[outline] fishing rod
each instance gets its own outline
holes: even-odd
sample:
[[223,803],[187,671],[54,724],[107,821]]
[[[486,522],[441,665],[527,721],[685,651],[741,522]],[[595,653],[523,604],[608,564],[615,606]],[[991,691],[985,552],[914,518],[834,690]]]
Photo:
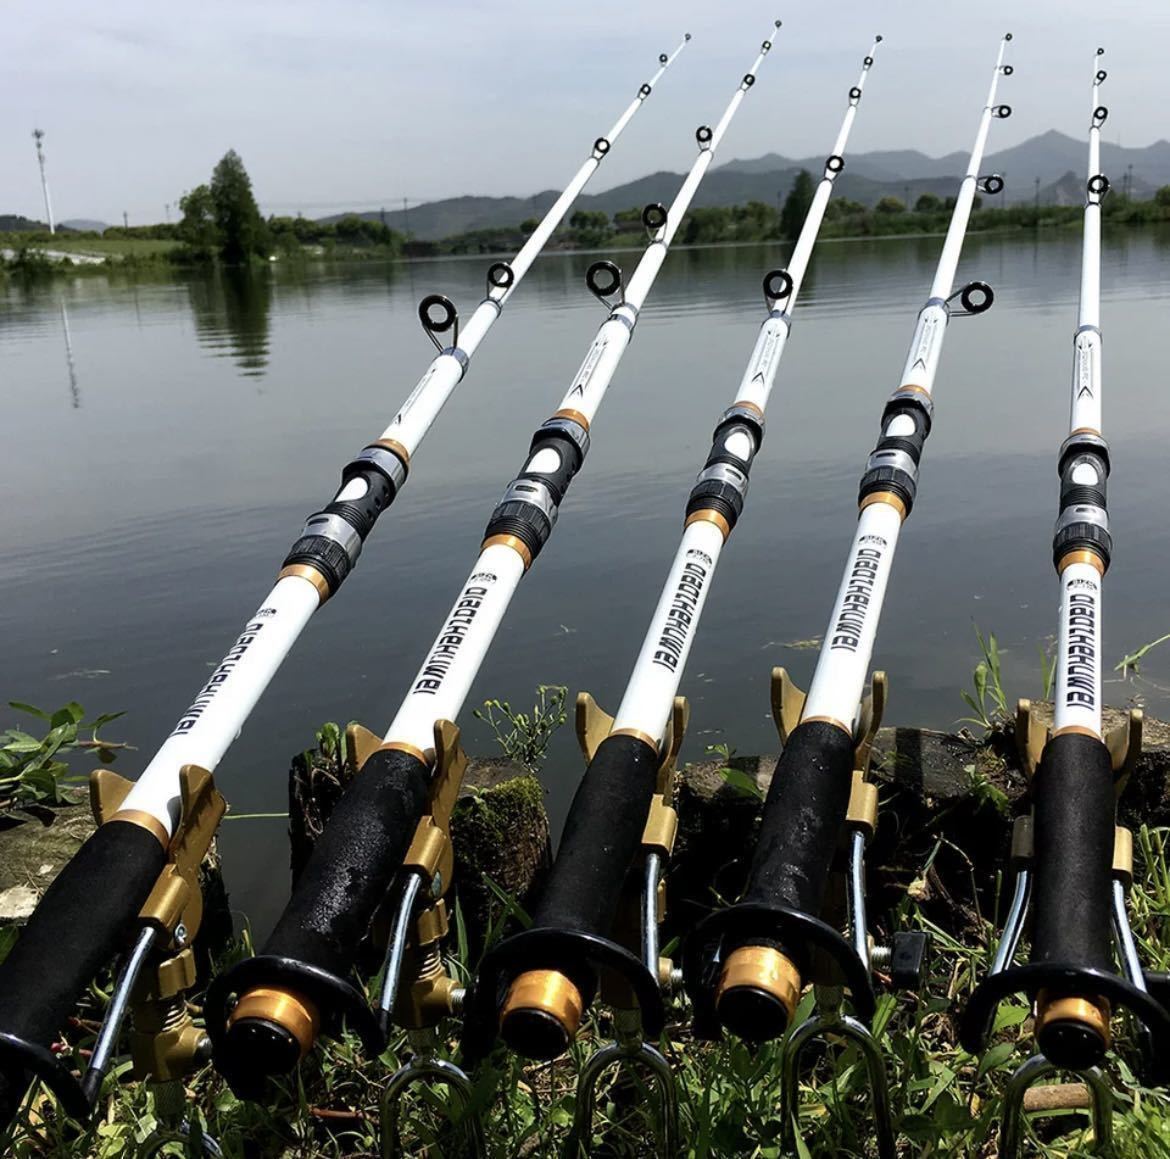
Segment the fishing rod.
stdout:
[[[880,955],[871,955],[865,913],[863,853],[877,822],[877,788],[867,781],[870,749],[885,700],[885,674],[875,673],[869,699],[863,693],[898,535],[914,504],[920,458],[932,421],[932,393],[949,318],[986,311],[994,300],[990,286],[976,281],[954,291],[956,271],[976,192],[1000,192],[1002,178],[978,176],[992,119],[1010,116],[1010,107],[995,103],[1000,78],[1014,71],[1003,62],[1010,34],[1001,40],[985,105],[926,303],[920,311],[900,383],[883,410],[880,436],[859,483],[859,520],[807,696],[794,686],[782,668],[773,673],[772,705],[784,747],[768,791],[743,900],[706,918],[686,940],[682,974],[694,1007],[694,1030],[700,1038],[719,1038],[723,1029],[754,1043],[779,1038],[793,1022],[804,984],[813,982],[818,1010],[788,1036],[782,1058],[781,1093],[787,1130],[793,1123],[798,1100],[797,1061],[808,1042],[828,1034],[856,1043],[868,1073],[880,1154],[893,1157],[894,1146],[884,1062],[868,1027],[875,1003],[871,972],[880,956],[900,983],[915,983],[926,950],[922,937],[902,935]],[[838,932],[836,898],[847,893],[852,942]],[[843,989],[848,989],[855,1016],[842,1012]],[[839,881],[847,865],[848,890],[829,887]]]
[[[670,1107],[668,1066],[658,1051],[641,1040],[641,1019],[655,1035],[664,1023],[661,977],[669,977],[672,964],[658,958],[659,890],[677,827],[672,788],[673,763],[683,738],[687,713],[685,701],[676,697],[722,551],[743,510],[752,464],[764,440],[765,410],[791,329],[791,316],[836,182],[880,35],[863,64],[786,269],[771,270],[763,280],[767,314],[730,407],[718,419],[709,453],[688,499],[682,536],[616,715],[608,717],[586,693],[578,697],[577,722],[587,767],[568,813],[559,850],[534,911],[532,927],[505,940],[484,959],[468,1016],[467,1052],[484,1054],[499,1033],[510,1048],[532,1058],[551,1059],[568,1048],[607,968],[623,982],[619,1005],[632,994],[648,1001],[623,1041],[605,1049],[583,1072],[578,1086],[576,1138],[586,1139],[596,1081],[607,1064],[635,1057],[648,1065]],[[633,920],[625,923],[639,953],[615,940],[613,932],[619,909],[633,910]],[[667,1115],[663,1151],[672,1152],[675,1127]],[[640,860],[634,891],[625,884]]]
[[[1059,450],[1060,506],[1053,539],[1053,560],[1060,582],[1056,685],[1051,731],[1038,721],[1029,701],[1019,702],[1015,735],[1030,782],[1031,811],[1014,823],[1012,850],[1015,879],[1011,905],[988,977],[976,989],[960,1023],[963,1046],[976,1055],[986,1049],[999,1002],[1010,995],[1025,993],[1033,1004],[1036,1053],[1017,1069],[1005,1091],[1000,1153],[1006,1159],[1018,1153],[1023,1133],[1024,1095],[1038,1080],[1058,1070],[1076,1072],[1090,1088],[1097,1146],[1110,1146],[1112,1091],[1101,1066],[1112,1046],[1111,1022],[1116,1006],[1128,1009],[1142,1029],[1151,1081],[1164,1084],[1170,1076],[1170,987],[1164,977],[1144,974],[1127,917],[1126,896],[1133,877],[1132,834],[1116,824],[1116,801],[1141,750],[1142,714],[1136,709],[1111,733],[1103,729],[1100,664],[1103,581],[1113,555],[1105,495],[1111,455],[1102,433],[1102,341],[1100,325],[1101,213],[1110,182],[1100,169],[1100,137],[1109,110],[1099,100],[1105,78],[1100,47],[1094,57],[1079,305],[1074,344],[1069,434]],[[1012,965],[1028,914],[1033,919],[1030,962]]]
[[[518,586],[551,535],[563,497],[588,453],[593,422],[633,334],[641,309],[716,150],[772,45],[766,39],[715,128],[703,125],[695,132],[699,152],[669,208],[649,204],[641,215],[650,240],[628,284],[611,261],[592,264],[586,284],[609,310],[556,413],[536,430],[523,467],[491,514],[478,557],[384,738],[358,734],[360,772],[347,787],[305,867],[286,908],[258,957],[239,963],[215,981],[207,993],[206,1014],[217,1066],[241,1096],[259,1098],[266,1077],[289,1071],[322,1034],[336,1035],[343,1021],[362,1038],[368,1052],[380,1053],[397,1008],[407,942],[433,949],[446,924],[444,898],[453,861],[447,822],[465,762],[454,724]],[[463,989],[433,973],[437,953],[419,953],[420,970],[405,987],[412,1030],[430,1016],[430,1027],[462,1005]],[[391,928],[378,1013],[372,1013],[351,977],[360,942],[390,893]],[[467,1083],[448,1062],[444,1082],[457,1087]]]
[[[688,33],[672,53],[659,55],[659,66],[604,136],[595,139],[587,158],[514,258],[488,267],[486,295],[461,331],[455,306],[443,295],[430,295],[419,304],[420,321],[439,351],[381,436],[365,447],[342,471],[342,484],[330,503],[309,518],[285,559],[274,586],[134,784],[103,771],[90,787],[100,826],[50,886],[0,970],[0,1127],[10,1119],[20,1096],[34,1075],[47,1083],[73,1117],[85,1118],[112,1057],[125,1004],[113,1003],[109,1038],[101,1038],[82,1085],[49,1049],[85,986],[134,936],[138,939],[118,986],[128,993],[145,964],[189,950],[198,895],[197,866],[184,877],[187,898],[175,913],[174,897],[164,907],[143,911],[157,883],[174,870],[177,849],[196,832],[208,842],[226,806],[214,788],[195,794],[190,781],[209,779],[315,611],[333,595],[355,565],[373,526],[404,486],[412,459],[438,414],[470,366],[471,359],[528,269],[618,138],[690,39]],[[189,807],[200,801],[217,816],[194,816]],[[206,1038],[199,1036],[198,1053],[206,1054]],[[450,346],[439,340],[450,332]]]

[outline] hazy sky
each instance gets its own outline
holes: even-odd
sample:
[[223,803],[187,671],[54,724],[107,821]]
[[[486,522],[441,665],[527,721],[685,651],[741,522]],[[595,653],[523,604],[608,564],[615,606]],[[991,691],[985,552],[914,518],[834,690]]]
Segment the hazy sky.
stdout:
[[681,171],[692,160],[694,126],[717,118],[776,15],[785,21],[774,50],[721,149],[720,161],[772,152],[795,156],[827,153],[843,109],[843,98],[875,31],[885,35],[852,141],[852,149],[916,148],[934,155],[969,147],[1000,34],[1011,30],[1014,74],[1000,90],[1016,114],[993,128],[992,150],[1054,127],[1079,136],[1086,130],[1090,57],[1098,42],[1107,47],[1108,140],[1142,146],[1170,133],[1166,94],[1170,7],[1166,0],[974,0],[834,0],[832,4],[686,0],[528,0],[330,1],[203,0],[187,5],[129,0],[8,0],[3,4],[4,66],[0,73],[0,211],[44,218],[30,130],[44,128],[48,169],[57,219],[163,220],[164,205],[207,177],[215,161],[231,146],[242,155],[265,211],[316,214],[464,194],[521,194],[562,186],[600,134],[686,30],[693,39],[596,176],[593,192],[661,168]]

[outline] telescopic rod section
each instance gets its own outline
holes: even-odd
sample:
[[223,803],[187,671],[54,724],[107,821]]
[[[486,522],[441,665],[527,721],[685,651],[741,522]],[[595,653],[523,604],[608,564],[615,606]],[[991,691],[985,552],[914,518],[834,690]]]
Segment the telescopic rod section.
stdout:
[[[532,1058],[552,1058],[568,1047],[597,987],[599,969],[617,963],[634,991],[657,995],[659,974],[655,905],[658,887],[657,860],[668,857],[673,825],[658,824],[661,817],[674,818],[670,785],[662,782],[670,750],[682,743],[676,727],[667,735],[677,694],[722,550],[743,511],[752,464],[763,442],[765,412],[791,328],[791,317],[837,176],[880,36],[867,54],[797,240],[788,269],[770,271],[763,281],[767,315],[730,407],[719,417],[708,456],[687,500],[683,533],[619,708],[591,757],[568,814],[556,859],[535,910],[532,929],[501,944],[485,961],[476,990],[484,1002],[476,1032],[489,1043],[498,1029],[508,1046]],[[627,882],[640,856],[653,867],[649,875],[632,875],[644,895],[643,942],[653,948],[636,957],[612,937],[618,911],[628,898]],[[488,1010],[487,1003],[502,993],[503,1002]]]
[[695,1005],[695,1032],[717,1037],[721,1027],[752,1041],[778,1038],[790,1024],[817,950],[830,958],[846,981],[855,1009],[864,1017],[872,1013],[873,997],[867,960],[823,918],[828,880],[845,830],[859,758],[862,696],[898,535],[915,502],[920,458],[932,422],[932,393],[953,298],[964,297],[964,312],[979,312],[991,305],[991,289],[967,287],[956,295],[953,282],[979,179],[979,170],[992,118],[1003,114],[995,99],[1009,35],[1001,43],[966,174],[961,184],[928,300],[921,309],[900,384],[883,410],[881,434],[860,482],[858,525],[809,691],[794,719],[768,793],[744,898],[740,903],[708,918],[689,938],[683,974]]
[[[1054,1067],[1086,1073],[1100,1065],[1111,1046],[1111,1011],[1119,1004],[1135,1014],[1156,1058],[1170,1059],[1170,1014],[1150,995],[1126,920],[1124,895],[1132,876],[1132,840],[1127,830],[1115,828],[1117,795],[1140,746],[1140,714],[1133,714],[1126,736],[1105,736],[1102,723],[1101,654],[1102,588],[1113,550],[1105,499],[1111,454],[1102,433],[1100,294],[1101,206],[1110,184],[1100,169],[1100,136],[1108,111],[1100,100],[1100,88],[1107,75],[1094,56],[1079,303],[1071,384],[1070,433],[1059,449],[1060,501],[1053,541],[1053,561],[1061,584],[1053,728],[1047,735],[1031,721],[1029,706],[1022,703],[1017,732],[1032,779],[1031,845],[1019,855],[1017,892],[993,971],[974,993],[961,1025],[964,1046],[975,1053],[985,1049],[999,1000],[1023,991],[1035,1001],[1036,1042],[1042,1059],[1022,1066],[1013,1085],[1021,1090]],[[1033,921],[1031,957],[1028,965],[1011,966],[1013,951],[1030,909]],[[1017,1109],[1005,1109],[1004,1138],[1013,1141],[1019,1133],[1007,1120]],[[1114,949],[1124,965],[1125,978],[1116,971]],[[1098,1139],[1109,1126],[1097,1115]]]
[[42,1060],[73,1006],[98,969],[129,944],[139,911],[159,877],[182,819],[181,770],[188,765],[213,773],[315,611],[336,591],[356,562],[373,525],[403,488],[413,457],[437,415],[466,372],[473,355],[539,253],[614,144],[689,39],[689,34],[643,85],[604,137],[597,138],[580,168],[512,261],[490,270],[486,295],[459,334],[459,342],[444,348],[430,364],[386,430],[343,468],[341,488],[320,512],[310,517],[286,558],[276,582],[108,823],[91,837],[45,895],[12,953],[0,968],[0,1071],[21,1090]]
[[[562,499],[589,452],[591,425],[631,339],[641,309],[716,148],[768,51],[763,47],[717,125],[700,143],[699,154],[624,290],[620,304],[609,312],[558,410],[535,432],[523,467],[491,514],[476,562],[378,750],[346,790],[261,955],[232,968],[209,992],[207,1018],[221,1072],[245,1095],[258,1095],[264,1076],[286,1072],[308,1050],[320,1032],[335,1033],[343,1017],[365,1024],[350,977],[360,942],[400,871],[427,793],[436,756],[435,734],[444,722],[455,721],[520,582],[551,535]],[[435,881],[424,880],[420,900],[429,903],[438,891]]]

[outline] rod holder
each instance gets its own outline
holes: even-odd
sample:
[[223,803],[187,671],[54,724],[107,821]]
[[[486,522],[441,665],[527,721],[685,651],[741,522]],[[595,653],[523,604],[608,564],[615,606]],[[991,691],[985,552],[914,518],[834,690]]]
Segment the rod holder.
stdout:
[[[1059,1070],[1042,1055],[1034,1055],[1027,1060],[1014,1072],[1005,1089],[999,1148],[999,1159],[1015,1159],[1019,1156],[1024,1133],[1024,1116],[1027,1109],[1027,1097],[1039,1080]],[[1112,1146],[1112,1119],[1113,1093],[1107,1078],[1099,1068],[1071,1072],[1081,1079],[1089,1093],[1094,1131],[1094,1150],[1109,1154]],[[1046,1110],[1060,1110],[1069,1105],[1080,1106],[1084,1103],[1078,1097],[1075,1102],[1068,1100],[1048,1104]]]
[[677,1155],[679,1148],[679,1128],[677,1091],[672,1071],[665,1057],[641,1037],[636,1016],[627,1017],[631,1012],[619,1010],[616,1019],[617,1040],[593,1053],[582,1068],[577,1081],[575,1112],[567,1152],[571,1157],[590,1153],[598,1083],[608,1069],[639,1065],[647,1071],[657,1092],[660,1109],[660,1133],[654,1154],[669,1159]]
[[859,1020],[840,1011],[840,989],[824,990],[818,989],[818,1009],[789,1035],[781,1049],[781,1091],[782,1125],[786,1138],[795,1146],[795,1134],[799,1132],[799,1079],[801,1055],[813,1041],[830,1039],[843,1040],[858,1047],[869,1083],[871,1105],[879,1159],[895,1159],[896,1152],[886,1067],[880,1048],[869,1029]]
[[383,1159],[400,1159],[404,1154],[401,1143],[400,1120],[404,1096],[415,1085],[424,1084],[430,1089],[441,1086],[449,1090],[455,1113],[449,1115],[453,1123],[462,1128],[467,1153],[478,1159],[487,1156],[488,1152],[482,1117],[474,1107],[472,1084],[464,1071],[454,1064],[437,1056],[435,1050],[437,1044],[432,1030],[411,1035],[419,1049],[410,1060],[397,1069],[387,1083],[380,1106],[381,1152]]

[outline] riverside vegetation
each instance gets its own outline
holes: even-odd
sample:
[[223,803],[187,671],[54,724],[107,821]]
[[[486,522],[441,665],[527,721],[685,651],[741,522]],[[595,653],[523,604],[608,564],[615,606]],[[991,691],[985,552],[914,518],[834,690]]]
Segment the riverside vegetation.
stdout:
[[[964,910],[962,929],[945,928],[928,902],[932,891],[957,886],[940,879],[941,865],[972,864],[953,839],[940,831],[893,912],[884,915],[884,928],[927,928],[935,941],[930,978],[917,997],[886,995],[880,999],[874,1028],[888,1050],[894,1113],[901,1156],[992,1156],[1003,1082],[1021,1059],[1031,1034],[1030,1010],[1020,1001],[1003,1004],[996,1021],[996,1044],[979,1060],[958,1047],[953,1015],[991,959],[994,912],[980,912],[975,888],[962,890],[976,902]],[[239,1101],[209,1066],[186,1083],[192,1112],[189,1154],[203,1129],[218,1139],[226,1156],[358,1156],[378,1151],[378,1105],[386,1076],[410,1055],[405,1035],[397,1034],[379,1059],[364,1058],[354,1039],[323,1042],[291,1079],[275,1086],[268,1107]],[[785,1154],[776,1104],[779,1044],[697,1043],[690,1038],[686,1013],[676,1005],[662,1045],[677,1077],[686,1155],[776,1157]],[[475,1075],[475,1107],[485,1115],[492,1155],[556,1155],[573,1119],[575,1076],[591,1050],[611,1036],[611,1020],[604,1011],[593,1011],[566,1058],[536,1065],[498,1051]],[[150,1087],[131,1082],[126,1060],[108,1075],[94,1124],[82,1128],[66,1118],[51,1096],[37,1089],[26,1102],[11,1153],[21,1158],[85,1154],[111,1159],[140,1147],[167,1119]],[[855,1049],[823,1053],[803,1078],[797,1152],[802,1159],[820,1155],[863,1156],[868,1142],[864,1078]],[[72,746],[93,747],[110,760],[119,746],[82,734],[114,719],[100,716],[90,726],[76,704],[49,715],[18,704],[50,727],[44,740],[15,729],[3,734],[2,765],[46,801],[57,799],[65,783],[57,758]],[[1141,827],[1135,835],[1137,862],[1132,902],[1133,931],[1149,969],[1170,970],[1170,829]],[[653,1104],[635,1072],[612,1073],[600,1095],[590,1154],[645,1155],[657,1129]],[[538,775],[552,733],[565,722],[565,689],[541,687],[531,713],[488,701],[477,715],[492,727],[504,753]],[[973,771],[990,767],[1011,726],[996,637],[978,635],[981,655],[967,700]],[[1143,1089],[1123,1061],[1114,1062],[1129,1093],[1120,1099],[1114,1126],[1117,1155],[1170,1156],[1170,1094]],[[439,1156],[459,1151],[441,1095],[416,1095],[404,1117],[404,1144],[409,1154]],[[1056,1158],[1086,1155],[1091,1141],[1086,1116],[1074,1109],[1035,1122],[1031,1145]],[[60,1048],[82,1061],[92,1043],[109,992],[107,978],[93,987]],[[448,953],[456,978],[469,980],[478,961],[457,903]],[[528,920],[517,900],[497,889],[485,943],[492,944],[508,925]],[[1005,812],[1008,801],[987,777],[973,773],[972,790],[986,807]],[[313,756],[341,762],[342,729],[325,726]],[[220,966],[253,952],[247,924]],[[490,791],[461,804],[481,829]],[[728,767],[726,781],[736,792],[759,795],[754,783]],[[449,1025],[446,1046],[456,1050],[455,1027]],[[171,1142],[166,1153],[182,1154],[184,1144]],[[798,1020],[811,1008],[811,994],[805,998]],[[0,958],[10,944],[0,937]],[[52,771],[52,785],[38,770]]]
[[[485,254],[517,250],[539,222],[532,217],[511,228],[490,228],[462,233],[436,241],[414,240],[370,217],[350,212],[330,222],[290,216],[261,217],[243,161],[231,150],[216,165],[210,181],[185,194],[178,203],[184,215],[179,223],[109,227],[102,232],[29,230],[0,233],[0,240],[13,256],[0,259],[0,272],[49,275],[56,269],[103,269],[114,263],[127,268],[218,263],[237,266],[266,260],[345,259]],[[781,208],[757,200],[734,206],[692,208],[685,215],[674,244],[683,246],[794,240],[815,190],[812,174],[801,169]],[[821,232],[824,239],[898,237],[942,233],[946,228],[955,200],[924,192],[911,206],[895,196],[884,196],[872,207],[840,196],[829,202]],[[640,249],[646,240],[639,206],[612,214],[594,210],[576,210],[550,240],[550,250]],[[970,232],[1068,229],[1080,224],[1082,206],[1029,203],[1003,207],[987,206],[976,197]],[[1147,201],[1117,194],[1104,200],[1104,220],[1119,227],[1170,223],[1170,186],[1163,186]],[[75,266],[69,254],[106,259],[104,263]]]

